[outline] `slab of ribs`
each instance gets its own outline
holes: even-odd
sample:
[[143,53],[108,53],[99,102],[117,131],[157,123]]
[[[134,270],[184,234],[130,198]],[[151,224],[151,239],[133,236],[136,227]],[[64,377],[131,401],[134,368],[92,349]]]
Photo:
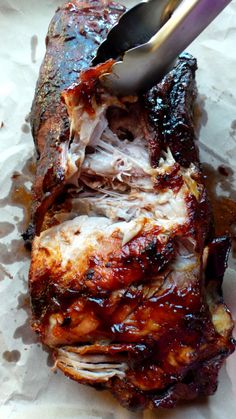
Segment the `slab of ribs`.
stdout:
[[32,131],[38,156],[36,174],[32,194],[31,222],[24,236],[25,241],[32,242],[32,258],[29,279],[32,310],[32,326],[42,342],[50,347],[54,353],[56,367],[78,382],[110,390],[121,404],[131,409],[175,406],[180,399],[188,400],[216,392],[218,371],[228,355],[233,352],[235,343],[232,337],[233,323],[229,312],[223,301],[221,288],[231,242],[228,237],[215,237],[213,221],[195,141],[194,112],[196,95],[195,72],[197,67],[195,58],[186,53],[180,56],[175,66],[161,82],[142,94],[125,97],[115,97],[100,85],[99,76],[110,71],[113,60],[108,60],[91,68],[91,62],[99,45],[126,9],[120,4],[95,0],[73,0],[58,9],[50,25],[46,41],[47,50],[40,72],[31,114]]

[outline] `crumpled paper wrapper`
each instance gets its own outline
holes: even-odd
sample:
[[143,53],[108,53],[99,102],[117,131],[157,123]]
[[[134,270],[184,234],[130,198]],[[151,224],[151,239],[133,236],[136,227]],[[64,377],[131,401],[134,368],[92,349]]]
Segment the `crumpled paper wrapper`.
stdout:
[[[21,235],[27,223],[30,198],[30,188],[33,175],[34,149],[27,116],[30,110],[39,68],[45,51],[44,40],[49,22],[55,10],[63,2],[58,0],[0,0],[0,37],[1,41],[0,60],[0,255],[0,290],[1,294],[0,313],[0,418],[5,419],[27,419],[31,418],[60,419],[93,419],[97,418],[108,419],[150,419],[155,418],[192,419],[234,419],[236,410],[236,354],[230,356],[220,374],[218,390],[214,396],[183,405],[171,411],[161,409],[154,412],[132,413],[122,408],[108,392],[99,392],[69,380],[60,373],[51,372],[52,361],[50,355],[38,342],[29,325],[29,301],[27,291],[27,279],[29,264],[29,254],[24,248]],[[192,45],[189,49],[198,59],[199,69],[197,75],[200,102],[202,109],[199,145],[202,161],[208,164],[207,168],[213,173],[218,193],[236,199],[236,179],[234,174],[236,167],[236,91],[235,82],[236,54],[235,50],[236,38],[236,1],[234,0],[205,32]],[[231,255],[229,267],[225,276],[224,289],[225,300],[235,319],[236,315],[236,283],[235,279],[236,261]],[[227,179],[216,171],[220,164],[231,169]],[[129,1],[127,5],[132,5],[136,2]]]

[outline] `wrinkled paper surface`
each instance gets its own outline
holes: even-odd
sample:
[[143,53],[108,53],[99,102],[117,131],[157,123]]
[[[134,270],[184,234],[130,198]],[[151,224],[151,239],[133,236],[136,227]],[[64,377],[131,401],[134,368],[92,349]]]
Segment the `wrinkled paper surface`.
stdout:
[[[98,392],[91,388],[77,384],[63,376],[60,372],[55,373],[50,370],[52,363],[49,355],[41,346],[29,326],[29,307],[27,293],[27,279],[29,263],[29,254],[24,248],[21,236],[26,223],[26,212],[23,208],[23,203],[29,199],[25,189],[30,190],[32,175],[31,167],[34,149],[27,116],[29,112],[40,65],[45,51],[44,41],[48,25],[57,6],[63,2],[59,0],[0,0],[0,192],[0,394],[0,419],[27,419],[31,418],[60,419],[91,419],[100,418],[105,419],[152,418],[195,419],[234,419],[236,410],[236,354],[232,355],[227,361],[220,375],[218,392],[212,397],[184,405],[173,410],[159,410],[155,412],[131,413],[122,408],[108,392]],[[236,181],[234,174],[236,167],[236,24],[236,1],[233,0],[231,4],[189,49],[198,59],[199,69],[197,75],[200,101],[203,108],[201,120],[202,124],[199,143],[202,161],[216,168],[220,165],[229,166],[232,171],[227,185],[219,176],[218,192],[227,196],[235,197]],[[236,260],[231,256],[230,265],[225,276],[224,289],[226,301],[236,319],[236,282],[235,278]]]

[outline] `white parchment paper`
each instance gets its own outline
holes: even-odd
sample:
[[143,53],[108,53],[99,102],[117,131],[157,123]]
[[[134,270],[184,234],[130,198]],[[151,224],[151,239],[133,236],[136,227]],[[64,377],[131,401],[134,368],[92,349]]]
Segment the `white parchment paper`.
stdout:
[[[113,419],[140,418],[149,419],[157,418],[190,419],[234,419],[236,415],[236,354],[230,357],[220,374],[218,391],[213,397],[179,407],[171,411],[159,410],[155,412],[131,413],[122,408],[107,392],[99,392],[71,381],[59,373],[53,373],[50,368],[51,361],[48,353],[43,349],[30,329],[28,320],[29,310],[27,291],[27,278],[29,263],[29,254],[24,249],[21,237],[26,221],[26,212],[22,207],[28,196],[24,190],[30,190],[32,175],[31,165],[34,148],[27,117],[32,100],[39,67],[44,54],[44,40],[49,22],[57,6],[63,2],[59,0],[0,0],[0,296],[0,419],[23,419],[36,418],[55,419],[94,418]],[[236,181],[234,173],[236,167],[236,0],[233,0],[231,4],[199,38],[189,49],[198,59],[199,68],[197,78],[200,97],[203,106],[202,125],[199,142],[202,160],[216,168],[222,164],[231,168],[232,172],[227,186],[219,175],[219,193],[236,198]],[[236,262],[232,256],[224,284],[225,299],[236,319]],[[136,1],[126,1],[130,5]]]

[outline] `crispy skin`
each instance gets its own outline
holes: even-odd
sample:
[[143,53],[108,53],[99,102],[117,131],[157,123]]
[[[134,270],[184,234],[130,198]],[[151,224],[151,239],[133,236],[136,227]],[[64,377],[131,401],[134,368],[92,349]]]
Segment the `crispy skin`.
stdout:
[[97,49],[109,30],[116,22],[125,9],[123,6],[110,2],[103,2],[96,0],[81,1],[73,0],[58,9],[50,24],[46,40],[47,51],[41,67],[31,112],[31,121],[32,131],[38,156],[35,181],[33,187],[32,195],[31,222],[23,238],[29,241],[40,232],[45,214],[63,188],[66,177],[66,169],[63,164],[63,157],[69,141],[69,122],[66,109],[59,96],[63,90],[77,80],[81,70],[87,67],[96,53]]
[[102,89],[98,80],[99,74],[109,69],[109,62],[83,72],[78,83],[73,84],[63,92],[63,99],[67,107],[72,133],[66,156],[67,181],[73,178],[74,192],[64,196],[63,208],[71,208],[66,220],[59,217],[55,226],[36,236],[33,242],[30,276],[30,288],[33,317],[32,327],[40,336],[43,343],[53,348],[56,366],[74,380],[100,388],[108,388],[124,406],[133,409],[172,407],[180,400],[190,400],[200,396],[213,394],[217,386],[218,371],[225,359],[235,349],[232,334],[233,321],[223,301],[221,287],[230,245],[228,237],[214,238],[211,215],[195,142],[193,110],[196,93],[195,78],[196,60],[186,53],[179,58],[175,68],[160,83],[145,94],[134,98],[114,98]]

